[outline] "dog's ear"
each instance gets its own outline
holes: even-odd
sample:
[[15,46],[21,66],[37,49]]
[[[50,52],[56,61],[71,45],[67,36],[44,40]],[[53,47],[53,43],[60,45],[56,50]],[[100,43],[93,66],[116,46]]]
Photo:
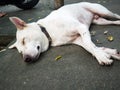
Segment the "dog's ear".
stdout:
[[27,26],[26,22],[25,22],[19,18],[17,17],[11,17],[9,18],[11,22],[15,25],[18,30],[23,30],[25,26],[26,27]]
[[16,43],[17,45],[16,41],[15,43],[11,45],[8,47],[9,49],[16,48]]

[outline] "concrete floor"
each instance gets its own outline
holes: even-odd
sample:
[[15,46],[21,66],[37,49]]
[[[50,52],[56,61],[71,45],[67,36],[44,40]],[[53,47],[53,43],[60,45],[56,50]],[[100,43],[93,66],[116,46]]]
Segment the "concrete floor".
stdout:
[[[119,76],[120,68],[120,61],[115,60],[113,65],[111,66],[100,66],[95,58],[81,47],[74,45],[68,45],[64,46],[56,47],[51,47],[48,51],[42,54],[38,61],[34,63],[28,64],[23,61],[22,57],[18,52],[16,49],[8,50],[8,49],[5,51],[0,53],[0,90],[119,90],[120,86],[120,74]],[[25,11],[17,8],[13,6],[4,6],[0,7],[0,11],[7,12],[7,16],[0,18],[0,36],[15,36],[16,29],[15,29],[14,25],[10,22],[8,18],[12,16],[16,16],[21,18],[25,20],[26,22],[30,22],[37,21],[37,20],[46,16],[53,10],[53,0],[47,1],[49,0],[41,0],[39,4],[33,9]],[[109,25],[105,26],[92,25],[90,29],[91,31],[96,32],[95,36],[92,36],[92,39],[95,44],[99,46],[104,46],[114,48],[120,50],[120,26]],[[110,10],[116,13],[120,14],[120,9],[119,11],[120,5],[120,0],[84,0],[84,1],[88,1],[100,3],[107,7]],[[83,0],[65,0],[65,4],[66,4],[83,1]],[[114,37],[114,41],[110,42],[106,39],[110,34]],[[62,57],[57,61],[54,59],[58,56]],[[104,35],[104,31],[108,31],[108,35]],[[96,41],[99,40],[99,43]],[[4,39],[3,42],[4,44]]]

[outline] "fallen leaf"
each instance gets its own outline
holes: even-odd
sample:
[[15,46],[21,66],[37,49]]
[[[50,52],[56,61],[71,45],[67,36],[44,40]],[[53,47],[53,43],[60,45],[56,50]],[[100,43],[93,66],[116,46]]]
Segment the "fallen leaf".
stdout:
[[114,39],[114,37],[113,36],[109,36],[107,37],[108,41],[112,42]]
[[56,61],[60,60],[62,57],[61,55],[60,55],[56,57],[55,60]]

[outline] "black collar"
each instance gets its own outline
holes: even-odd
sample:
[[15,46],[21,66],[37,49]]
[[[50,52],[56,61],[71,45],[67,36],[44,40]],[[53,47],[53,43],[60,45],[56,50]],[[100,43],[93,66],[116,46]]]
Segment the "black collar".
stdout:
[[45,34],[48,39],[49,43],[49,47],[51,45],[52,41],[52,40],[49,34],[46,29],[46,28],[39,24],[38,25],[41,29],[41,31]]

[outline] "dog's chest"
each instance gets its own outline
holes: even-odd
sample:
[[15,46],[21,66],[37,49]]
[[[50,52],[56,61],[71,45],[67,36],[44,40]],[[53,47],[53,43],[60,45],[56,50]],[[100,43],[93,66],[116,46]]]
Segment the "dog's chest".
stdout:
[[52,44],[50,45],[54,46],[58,46],[67,44],[71,44],[71,43],[75,41],[73,40],[76,40],[80,35],[76,32],[65,32],[60,34],[58,33],[54,33],[54,35],[52,35]]

